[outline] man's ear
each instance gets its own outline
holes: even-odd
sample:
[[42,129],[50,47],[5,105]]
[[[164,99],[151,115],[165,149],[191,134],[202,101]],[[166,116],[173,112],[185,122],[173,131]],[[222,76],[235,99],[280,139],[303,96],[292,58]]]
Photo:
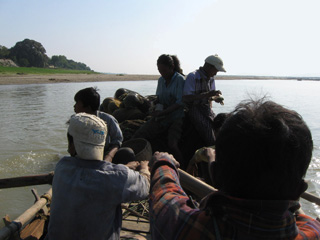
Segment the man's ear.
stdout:
[[70,141],[68,141],[68,152],[72,157],[76,156],[76,151],[75,146],[72,140],[72,142]]
[[308,186],[307,182],[303,179],[302,178],[299,184],[296,189],[296,191],[291,194],[293,194],[291,198],[295,200],[296,200],[297,198],[298,200],[302,193],[303,193],[307,190]]
[[219,172],[219,168],[217,162],[213,161],[209,163],[209,170],[212,183],[212,186],[217,189],[219,189],[221,186],[221,181],[219,176],[220,176]]

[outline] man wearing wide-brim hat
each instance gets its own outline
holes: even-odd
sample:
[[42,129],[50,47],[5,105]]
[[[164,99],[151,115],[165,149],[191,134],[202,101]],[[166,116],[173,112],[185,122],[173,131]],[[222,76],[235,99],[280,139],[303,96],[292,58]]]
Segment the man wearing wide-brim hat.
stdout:
[[217,55],[209,55],[205,60],[204,65],[197,70],[188,74],[185,82],[183,94],[183,100],[186,104],[188,109],[188,116],[191,122],[194,126],[204,142],[205,146],[210,146],[214,145],[215,139],[212,127],[212,123],[215,116],[214,112],[212,110],[212,101],[219,102],[217,103],[223,104],[223,99],[221,95],[221,91],[216,89],[214,77],[219,71],[226,72],[225,68],[224,68],[222,59]]

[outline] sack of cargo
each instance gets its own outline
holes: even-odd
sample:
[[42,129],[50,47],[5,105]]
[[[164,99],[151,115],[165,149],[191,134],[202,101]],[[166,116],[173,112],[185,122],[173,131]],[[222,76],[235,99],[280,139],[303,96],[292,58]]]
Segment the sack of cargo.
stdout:
[[129,108],[131,109],[124,108],[120,108],[116,110],[115,110],[112,115],[116,118],[119,123],[120,123],[126,120],[133,120],[137,119],[144,120],[144,119],[146,116],[147,115],[143,113],[137,108]]

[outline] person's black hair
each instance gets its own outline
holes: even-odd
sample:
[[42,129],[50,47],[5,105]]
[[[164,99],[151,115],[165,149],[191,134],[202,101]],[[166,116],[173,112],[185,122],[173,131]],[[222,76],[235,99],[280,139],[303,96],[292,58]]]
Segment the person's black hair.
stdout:
[[232,111],[220,129],[219,135],[216,141],[216,161],[212,169],[212,175],[215,186],[230,195],[242,198],[280,200],[278,199],[294,200],[298,198],[302,192],[298,192],[304,178],[311,159],[313,147],[313,142],[310,130],[299,114],[280,105],[271,101],[265,101],[262,99],[257,101],[251,100],[239,104],[234,111]]
[[227,119],[228,115],[227,113],[220,113],[216,115],[212,123],[212,126],[214,131],[218,131],[222,126],[222,125],[225,121]]
[[175,55],[163,54],[160,56],[159,57],[157,61],[157,64],[161,64],[170,67],[172,67],[174,70],[175,71],[183,75],[183,71],[180,66],[180,62],[177,56]]
[[73,143],[73,136],[70,135],[68,131],[67,134],[67,138],[69,143]]
[[74,99],[76,102],[80,101],[82,102],[84,107],[86,107],[90,106],[92,110],[92,111],[96,111],[99,109],[100,101],[100,96],[98,92],[97,93],[97,88],[89,87],[90,88],[86,88],[79,91],[75,94]]
[[112,161],[115,164],[127,164],[127,163],[132,161],[136,161],[135,156],[135,154],[132,148],[126,147],[121,147],[116,153]]

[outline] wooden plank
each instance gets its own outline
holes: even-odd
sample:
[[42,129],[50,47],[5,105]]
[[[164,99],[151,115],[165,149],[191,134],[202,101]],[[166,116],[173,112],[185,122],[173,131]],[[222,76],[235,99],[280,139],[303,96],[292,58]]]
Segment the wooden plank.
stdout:
[[33,218],[48,202],[48,199],[51,199],[52,193],[52,189],[50,188],[48,192],[42,196],[41,197],[37,202],[16,219],[6,226],[1,229],[0,230],[0,240],[6,239],[13,233],[19,230]]
[[37,218],[39,219],[36,219],[26,226],[20,233],[20,237],[22,240],[26,240],[30,239],[35,240],[39,240],[42,236],[44,232],[45,223],[46,219],[42,218]]

